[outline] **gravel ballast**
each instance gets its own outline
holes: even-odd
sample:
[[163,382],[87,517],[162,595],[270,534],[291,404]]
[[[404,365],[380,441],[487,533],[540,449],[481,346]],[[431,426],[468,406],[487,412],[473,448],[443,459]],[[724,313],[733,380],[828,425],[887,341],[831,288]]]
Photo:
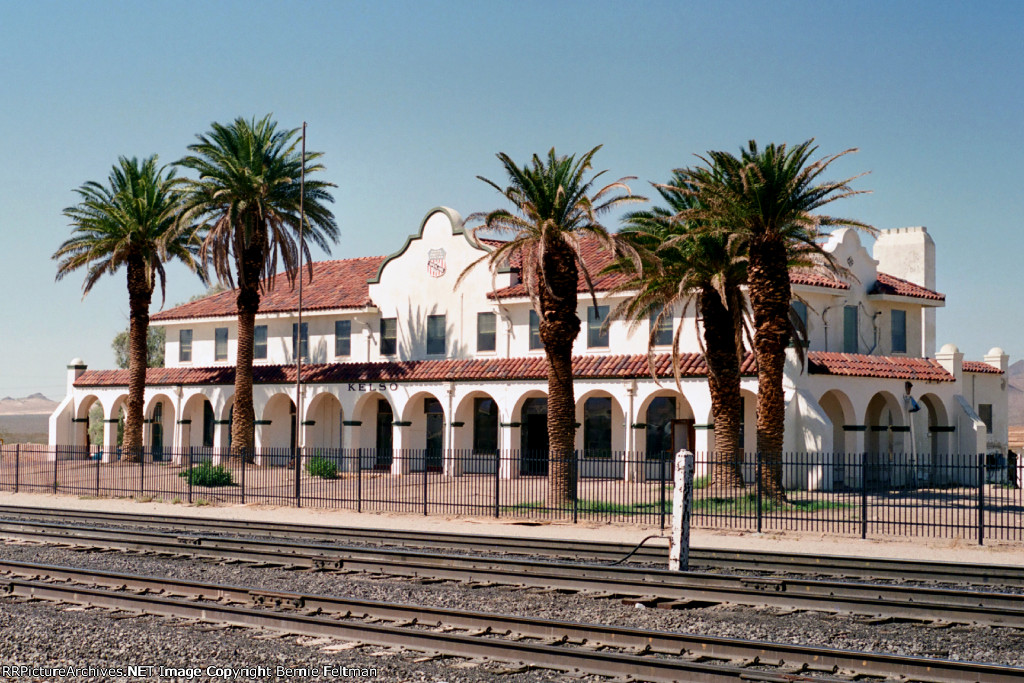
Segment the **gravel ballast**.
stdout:
[[[420,584],[406,579],[244,567],[113,552],[82,552],[58,547],[8,543],[0,547],[3,557],[12,560],[93,568],[107,571],[249,586],[270,590],[340,595],[355,598],[524,615],[568,621],[609,624],[757,640],[797,643],[846,650],[863,650],[1024,666],[1024,632],[1014,629],[958,626],[935,628],[912,623],[871,624],[856,618],[812,612],[789,613],[778,609],[723,606],[685,611],[635,608],[614,600],[599,600],[580,595],[551,594],[498,587],[473,588],[457,583]],[[486,667],[465,668],[464,660],[420,661],[411,653],[374,657],[371,648],[324,653],[323,646],[299,646],[310,639],[287,638],[264,641],[248,630],[199,631],[194,627],[175,626],[171,620],[152,617],[113,620],[100,611],[66,611],[47,603],[9,603],[3,605],[0,657],[4,662],[84,664],[100,661],[121,665],[132,663],[182,666],[196,662],[227,667],[255,666],[263,661],[278,662],[283,657],[288,666],[322,666],[324,662],[362,668],[378,668],[379,680],[414,681],[463,681],[492,680],[498,673]],[[502,673],[504,681],[564,680],[564,673],[533,671],[516,674]]]

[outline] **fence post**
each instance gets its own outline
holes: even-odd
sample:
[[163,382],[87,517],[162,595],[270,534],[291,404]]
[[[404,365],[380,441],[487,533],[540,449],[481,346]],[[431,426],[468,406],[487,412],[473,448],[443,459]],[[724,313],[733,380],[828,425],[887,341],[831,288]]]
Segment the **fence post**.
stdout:
[[756,531],[761,534],[763,523],[763,511],[762,507],[763,495],[763,486],[762,482],[763,468],[763,459],[761,451],[755,452],[756,470]]
[[20,461],[20,444],[15,444],[15,467],[14,490],[15,493],[18,493],[19,489]]
[[362,448],[357,448],[357,512],[361,512],[362,502]]
[[984,492],[985,482],[985,475],[986,453],[978,453],[978,484],[977,507],[977,537],[979,545],[983,545],[984,537],[984,514],[985,496]]
[[[241,501],[243,505],[246,503],[246,487],[247,483],[246,476],[246,463],[247,459],[245,451],[240,459],[241,463]],[[228,463],[229,465],[231,459],[229,455]]]
[[[99,497],[100,483],[100,467],[102,456],[95,459],[95,494],[97,498]],[[91,454],[88,450],[88,447],[86,447],[86,455],[91,458]]]
[[666,500],[665,493],[665,463],[666,459],[663,453],[661,454],[659,467],[660,471],[659,476],[659,508],[660,512],[659,517],[660,530],[664,532],[666,517],[665,504]]
[[860,471],[861,483],[861,538],[866,540],[868,526],[867,485],[866,452],[860,454],[861,464]]
[[294,460],[295,470],[294,493],[296,507],[301,508],[301,475],[302,447],[296,447]]
[[54,463],[53,476],[53,493],[56,494],[58,487],[58,465],[59,461],[60,447],[58,446],[55,451]]
[[145,465],[146,453],[144,448],[140,448],[135,451],[139,454],[140,466],[139,498],[143,496],[145,492]]
[[428,516],[428,496],[427,492],[428,488],[428,474],[427,457],[428,453],[425,448],[423,459],[423,512],[424,516]]
[[500,515],[499,499],[500,493],[500,478],[501,456],[500,450],[495,450],[495,457],[494,484],[494,517],[497,519]]
[[191,506],[193,502],[192,479],[193,448],[194,447],[189,446],[187,451],[186,476],[188,487],[188,502]]

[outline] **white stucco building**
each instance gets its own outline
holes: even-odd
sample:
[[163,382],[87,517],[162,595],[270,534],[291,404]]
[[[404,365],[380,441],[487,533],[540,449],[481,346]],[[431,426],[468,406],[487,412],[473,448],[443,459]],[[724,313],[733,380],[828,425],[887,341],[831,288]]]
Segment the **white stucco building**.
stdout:
[[[455,211],[433,208],[403,246],[392,255],[315,263],[313,280],[304,286],[302,335],[296,330],[296,293],[282,276],[264,297],[256,323],[255,409],[257,447],[288,447],[296,428],[305,447],[367,449],[375,466],[400,475],[424,463],[456,476],[459,468],[447,454],[456,451],[523,451],[505,466],[504,477],[544,473],[547,461],[529,454],[546,449],[545,360],[536,332],[536,316],[513,267],[493,280],[485,265],[473,270],[456,289],[457,276],[490,247],[474,240]],[[844,280],[805,272],[793,275],[793,290],[810,336],[807,360],[802,368],[793,353],[786,375],[786,450],[819,452],[819,467],[787,472],[788,486],[826,488],[851,482],[844,466],[846,455],[866,453],[883,478],[892,458],[908,458],[925,471],[982,452],[1005,453],[1007,440],[1006,354],[994,347],[982,360],[967,361],[952,343],[936,350],[935,317],[946,299],[936,291],[935,245],[924,227],[882,231],[870,254],[853,230],[836,230],[825,247],[850,273]],[[647,323],[631,334],[627,322],[613,321],[602,335],[601,322],[616,300],[610,295],[613,277],[598,278],[599,309],[588,296],[580,296],[579,315],[584,324],[574,351],[579,449],[614,462],[624,453],[662,453],[686,446],[701,452],[715,449],[710,400],[693,324],[685,323],[682,393],[677,390],[669,369],[670,330],[658,361],[661,383],[650,378],[646,357]],[[233,292],[225,292],[157,313],[151,323],[166,327],[166,368],[149,369],[145,399],[146,445],[155,449],[228,447],[237,333]],[[50,419],[50,444],[88,445],[87,415],[96,402],[103,406],[107,450],[116,440],[116,420],[127,397],[127,370],[89,370],[77,359],[68,368],[67,395]],[[754,451],[756,377],[748,359],[743,379],[745,449]],[[296,417],[294,354],[298,336],[304,357],[301,415]],[[585,255],[593,273],[607,257],[592,245]],[[623,466],[621,477],[643,476]],[[414,462],[406,452],[427,452]]]

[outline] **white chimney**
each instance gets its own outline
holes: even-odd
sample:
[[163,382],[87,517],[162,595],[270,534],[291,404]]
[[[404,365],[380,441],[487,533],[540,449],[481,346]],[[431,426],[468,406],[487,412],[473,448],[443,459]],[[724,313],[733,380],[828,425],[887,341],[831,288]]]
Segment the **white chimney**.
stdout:
[[[906,280],[934,291],[936,287],[936,261],[935,244],[924,226],[881,230],[874,245],[873,256],[878,262],[878,271]],[[923,309],[921,352],[924,357],[931,357],[935,355],[935,310],[929,307]]]

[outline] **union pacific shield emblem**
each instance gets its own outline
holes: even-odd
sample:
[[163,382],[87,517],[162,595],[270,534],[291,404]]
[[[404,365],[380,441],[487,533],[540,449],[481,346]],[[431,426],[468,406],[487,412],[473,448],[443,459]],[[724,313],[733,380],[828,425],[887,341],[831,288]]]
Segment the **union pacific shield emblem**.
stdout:
[[431,277],[438,278],[442,276],[446,273],[446,253],[444,249],[433,249],[429,250],[427,264],[428,272]]

